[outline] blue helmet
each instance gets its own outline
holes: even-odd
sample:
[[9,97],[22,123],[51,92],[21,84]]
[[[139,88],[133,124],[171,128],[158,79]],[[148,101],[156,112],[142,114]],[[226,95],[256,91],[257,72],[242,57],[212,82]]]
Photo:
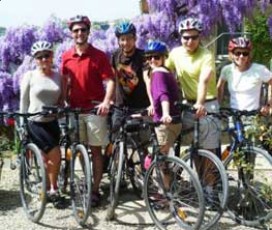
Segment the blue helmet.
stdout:
[[128,22],[122,22],[116,26],[115,29],[115,33],[116,37],[120,37],[121,35],[130,34],[136,35],[136,29],[134,25],[132,23]]
[[165,55],[167,55],[168,51],[166,44],[158,40],[149,40],[145,48],[145,54],[148,55],[153,53],[157,53]]

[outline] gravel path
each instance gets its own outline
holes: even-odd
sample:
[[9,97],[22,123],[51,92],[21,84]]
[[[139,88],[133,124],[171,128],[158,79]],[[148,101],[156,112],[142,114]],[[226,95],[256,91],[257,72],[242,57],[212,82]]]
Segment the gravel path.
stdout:
[[[0,183],[0,230],[39,230],[60,229],[67,230],[84,229],[79,227],[73,217],[71,209],[69,208],[62,210],[58,210],[53,207],[52,204],[47,204],[44,216],[39,224],[35,224],[29,221],[22,209],[19,194],[18,170],[11,171],[9,168],[9,161],[6,160]],[[103,199],[102,206],[92,210],[92,214],[85,229],[104,230],[138,230],[142,229],[147,230],[152,230],[156,229],[149,218],[148,214],[145,210],[144,202],[135,198],[132,194],[132,191],[128,191],[124,194],[121,194],[122,204],[118,207],[117,214],[118,216],[117,221],[109,222],[105,221],[107,202],[108,184],[103,180],[102,190],[104,194]],[[254,230],[257,228],[250,228],[238,225],[228,218],[226,213],[221,219],[216,229],[223,230]],[[272,230],[272,223],[270,228]]]

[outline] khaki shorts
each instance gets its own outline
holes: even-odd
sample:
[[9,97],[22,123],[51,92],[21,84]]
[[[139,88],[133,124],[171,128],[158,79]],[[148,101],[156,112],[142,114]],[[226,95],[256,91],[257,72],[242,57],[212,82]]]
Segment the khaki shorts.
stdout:
[[160,145],[165,145],[167,144],[171,146],[173,145],[177,137],[180,133],[182,125],[180,124],[169,124],[167,125],[160,125],[160,126],[155,128],[156,133],[159,144]]
[[79,127],[80,141],[91,146],[106,146],[108,143],[108,133],[107,116],[101,116],[85,114],[80,114],[79,119]]

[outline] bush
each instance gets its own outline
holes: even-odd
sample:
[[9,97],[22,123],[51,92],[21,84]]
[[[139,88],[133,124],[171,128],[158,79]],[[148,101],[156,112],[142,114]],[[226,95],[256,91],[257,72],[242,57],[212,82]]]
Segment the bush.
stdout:
[[14,128],[12,127],[1,125],[0,128],[0,153],[5,152],[3,151],[8,151],[13,150],[14,130]]
[[272,56],[272,41],[269,33],[269,29],[267,21],[268,21],[268,16],[265,15],[260,12],[257,12],[257,13],[253,20],[246,19],[245,24],[245,29],[246,31],[251,33],[251,39],[253,43],[253,53],[254,61],[265,65],[269,68],[270,68],[270,60]]

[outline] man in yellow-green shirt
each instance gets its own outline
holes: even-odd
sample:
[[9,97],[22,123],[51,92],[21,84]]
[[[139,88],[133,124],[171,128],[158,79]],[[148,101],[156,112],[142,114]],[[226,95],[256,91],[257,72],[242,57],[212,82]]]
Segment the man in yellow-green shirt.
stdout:
[[[213,150],[219,147],[220,129],[220,123],[218,119],[210,116],[204,116],[206,112],[218,112],[219,108],[217,97],[216,83],[215,68],[215,64],[213,56],[208,50],[200,45],[200,37],[202,29],[202,25],[198,19],[192,18],[186,18],[179,23],[179,32],[181,35],[181,40],[182,46],[173,49],[170,53],[166,65],[169,69],[175,72],[180,83],[183,94],[188,103],[192,105],[196,110],[195,116],[200,117],[200,146],[201,148]],[[183,127],[187,128],[193,126],[194,122],[193,115],[191,112],[185,112],[183,118]]]

